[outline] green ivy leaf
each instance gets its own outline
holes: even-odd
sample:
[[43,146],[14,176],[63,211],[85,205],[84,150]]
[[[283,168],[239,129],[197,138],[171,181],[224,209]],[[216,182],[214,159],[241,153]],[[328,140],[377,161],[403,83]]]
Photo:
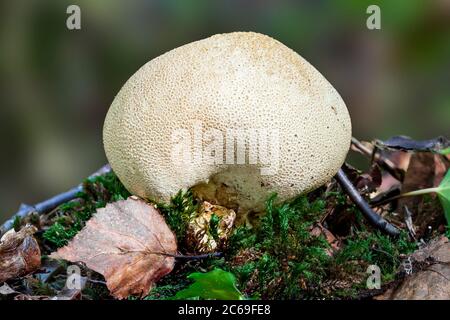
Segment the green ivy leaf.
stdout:
[[189,274],[188,279],[194,280],[195,282],[185,289],[180,291],[176,294],[175,298],[180,299],[193,299],[197,298],[223,300],[244,300],[245,298],[236,287],[236,281],[235,276],[231,273],[218,268],[206,273],[201,273],[197,272]]

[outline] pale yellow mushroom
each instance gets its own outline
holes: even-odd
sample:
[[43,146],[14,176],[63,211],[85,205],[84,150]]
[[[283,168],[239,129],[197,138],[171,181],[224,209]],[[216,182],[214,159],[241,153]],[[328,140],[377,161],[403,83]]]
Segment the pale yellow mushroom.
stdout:
[[275,191],[279,200],[285,200],[317,188],[332,178],[344,162],[351,140],[351,122],[345,103],[330,83],[310,64],[298,54],[278,41],[261,34],[250,32],[236,32],[217,35],[176,48],[146,63],[124,85],[112,103],[104,124],[104,145],[107,157],[115,173],[130,192],[141,197],[159,201],[167,201],[181,189],[193,188],[199,198],[236,209],[240,212],[263,209],[265,199]]

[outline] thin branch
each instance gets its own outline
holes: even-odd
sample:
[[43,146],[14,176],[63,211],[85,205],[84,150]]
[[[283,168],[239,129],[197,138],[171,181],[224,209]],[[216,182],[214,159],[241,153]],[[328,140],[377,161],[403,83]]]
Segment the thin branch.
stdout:
[[405,211],[404,220],[411,238],[415,240],[416,242],[416,234],[414,228],[414,226],[412,220],[412,214],[411,212],[405,204],[404,207]]
[[364,216],[369,222],[371,225],[389,235],[395,237],[399,235],[399,230],[379,215],[373,211],[369,205],[353,185],[344,172],[341,167],[335,177],[341,186],[344,191],[348,194],[351,199],[360,210]]
[[[72,200],[78,197],[78,194],[83,191],[83,185],[82,183],[77,186],[67,191],[52,197],[51,198],[41,202],[34,205],[21,204],[19,210],[8,220],[1,225],[0,230],[0,236],[7,232],[9,230],[13,228],[13,225],[16,218],[24,218],[32,213],[43,214],[48,212],[54,209],[60,205],[64,203]],[[90,178],[107,173],[111,171],[111,167],[107,164],[88,177]]]
[[212,253],[199,255],[173,255],[173,257],[177,259],[190,260],[199,260],[209,258],[218,258],[223,256],[224,255],[220,252],[216,252]]
[[[160,255],[170,257],[172,257],[176,259],[197,260],[209,258],[222,257],[224,253],[220,252],[216,252],[199,255],[182,255],[156,251],[152,251],[148,249],[142,250],[135,250],[125,249],[118,247],[117,247],[121,252],[121,254],[135,253],[146,254]],[[116,254],[112,252],[109,253],[107,252],[101,252],[89,258],[97,257],[96,256],[104,254]]]
[[[135,250],[125,249],[118,247],[117,247],[121,252],[121,254],[125,254],[134,253],[159,255],[168,257],[172,257],[176,259],[195,260],[205,259],[210,258],[222,257],[224,253],[220,252],[216,252],[199,255],[185,255],[173,254],[164,252],[152,251],[147,249],[143,251],[144,250]],[[94,257],[105,254],[115,254],[115,252],[101,252],[89,258],[91,259]]]
[[388,172],[395,178],[400,181],[402,181],[404,177],[403,171],[399,170],[391,160],[386,158],[382,156],[378,153],[373,153],[375,152],[367,147],[354,137],[352,137],[351,141],[352,145],[362,153],[371,158],[379,165]]

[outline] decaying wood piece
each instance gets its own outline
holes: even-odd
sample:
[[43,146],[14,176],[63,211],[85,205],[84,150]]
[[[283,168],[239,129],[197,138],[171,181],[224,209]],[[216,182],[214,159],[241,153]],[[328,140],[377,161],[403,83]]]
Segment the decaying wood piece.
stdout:
[[17,232],[11,230],[3,236],[0,242],[0,283],[1,283],[9,279],[25,275],[38,269],[41,264],[41,254],[39,246],[33,235],[37,230],[34,226],[28,225]]
[[[398,286],[387,291],[383,294],[375,298],[379,300],[446,300],[450,299],[450,242],[444,235],[439,238],[434,240],[422,248],[418,250],[410,256],[411,266],[409,274],[405,278]],[[415,265],[424,265],[421,270],[416,270]]]

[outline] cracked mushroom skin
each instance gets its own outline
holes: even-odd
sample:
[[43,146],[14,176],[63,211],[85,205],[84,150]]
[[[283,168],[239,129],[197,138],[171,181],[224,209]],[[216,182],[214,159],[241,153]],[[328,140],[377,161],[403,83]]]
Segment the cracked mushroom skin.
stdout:
[[344,162],[351,141],[351,122],[345,103],[330,83],[310,64],[297,53],[271,37],[253,32],[236,32],[217,35],[176,48],[146,63],[123,86],[110,107],[104,124],[103,137],[106,155],[115,173],[130,192],[141,197],[157,201],[169,201],[179,190],[192,188],[199,198],[244,212],[263,210],[265,199],[275,191],[280,202],[319,187],[331,179]]

